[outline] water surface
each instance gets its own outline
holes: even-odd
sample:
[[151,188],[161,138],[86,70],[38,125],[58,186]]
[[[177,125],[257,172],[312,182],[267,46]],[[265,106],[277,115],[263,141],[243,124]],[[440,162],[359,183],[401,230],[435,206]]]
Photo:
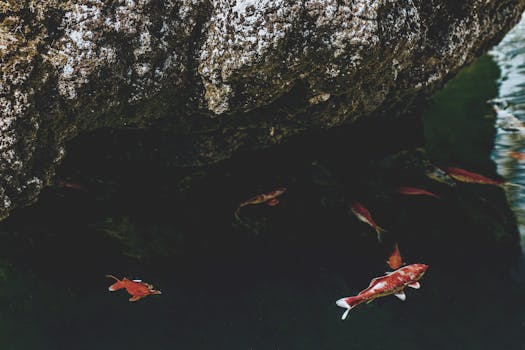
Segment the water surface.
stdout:
[[[466,69],[429,103],[421,125],[415,118],[381,124],[366,124],[298,137],[270,150],[238,154],[232,159],[206,168],[182,169],[173,166],[168,155],[159,150],[159,135],[137,135],[138,131],[101,131],[74,141],[57,177],[81,183],[87,192],[55,187],[46,190],[35,205],[18,211],[0,225],[0,349],[8,350],[47,349],[316,349],[525,349],[525,273],[522,268],[518,229],[512,209],[519,209],[519,192],[509,206],[503,189],[476,185],[449,186],[426,179],[424,172],[430,161],[438,165],[456,165],[497,178],[496,170],[513,181],[521,182],[517,171],[503,172],[497,156],[503,143],[494,111],[486,101],[507,96],[502,60],[485,56]],[[406,263],[428,263],[421,290],[408,290],[405,303],[392,296],[353,309],[345,322],[339,320],[344,310],[335,306],[336,299],[359,293],[372,279],[388,270],[386,262],[394,242],[398,242]],[[112,281],[103,276],[109,274],[143,279],[164,292],[130,304],[127,293],[106,291]],[[259,206],[244,207],[239,221],[232,215],[240,201],[280,186],[289,188],[278,207]],[[375,233],[348,213],[351,201],[356,199],[366,204],[379,224],[387,229],[383,245],[377,242]],[[439,194],[443,199],[401,197],[392,190],[401,185],[420,186]],[[518,73],[513,87],[525,82]],[[518,116],[518,103],[511,103]],[[493,153],[499,168],[490,160]]]

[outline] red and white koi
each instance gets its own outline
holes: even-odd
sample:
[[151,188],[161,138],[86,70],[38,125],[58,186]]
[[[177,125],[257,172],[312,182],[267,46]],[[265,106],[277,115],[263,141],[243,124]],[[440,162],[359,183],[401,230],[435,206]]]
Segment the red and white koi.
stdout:
[[422,189],[413,187],[409,187],[403,186],[405,187],[398,187],[396,190],[397,193],[407,195],[419,195],[430,196],[439,199],[441,198],[437,195],[429,191]]
[[156,295],[159,294],[163,294],[159,291],[154,289],[153,285],[140,281],[142,280],[130,280],[125,277],[121,280],[111,275],[106,275],[106,277],[115,279],[117,282],[113,284],[109,287],[109,291],[116,291],[121,289],[125,289],[132,296],[128,301],[133,302],[152,294]]
[[356,296],[342,298],[336,301],[336,305],[346,309],[346,310],[342,316],[343,321],[347,317],[350,310],[359,305],[365,302],[369,303],[378,298],[389,295],[394,295],[403,301],[407,299],[404,290],[407,286],[415,289],[419,289],[421,285],[418,281],[424,274],[428,268],[428,265],[422,264],[413,264],[401,268],[393,272],[389,272],[386,276],[378,277],[371,280],[369,287],[362,291]]
[[368,209],[359,202],[353,201],[351,205],[351,210],[354,215],[361,221],[369,225],[376,231],[378,240],[382,242],[381,233],[387,231],[378,225],[377,225],[373,219]]

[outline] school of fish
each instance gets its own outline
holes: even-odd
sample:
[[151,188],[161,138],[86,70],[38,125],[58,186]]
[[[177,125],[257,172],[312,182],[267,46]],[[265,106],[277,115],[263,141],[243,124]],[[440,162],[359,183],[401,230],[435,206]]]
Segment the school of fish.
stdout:
[[[386,276],[377,277],[372,279],[368,287],[354,296],[346,297],[340,299],[336,301],[336,305],[346,309],[342,316],[343,320],[347,318],[350,310],[363,303],[369,303],[378,298],[390,295],[394,295],[402,301],[406,300],[405,287],[417,289],[421,288],[420,280],[428,269],[428,265],[419,263],[407,265],[406,267],[403,261],[397,241],[394,245],[393,250],[387,261],[388,266],[395,271],[386,273]],[[427,177],[433,180],[452,186],[456,186],[456,181],[471,184],[499,186],[517,186],[521,187],[521,185],[510,183],[497,179],[492,179],[483,175],[457,167],[446,167],[440,168],[436,167],[431,171],[427,172]],[[376,231],[377,235],[378,241],[382,242],[381,232],[382,233],[387,231],[380,227],[374,220],[370,211],[361,203],[355,200],[350,204],[350,211],[355,215],[357,219],[366,224]],[[395,193],[410,196],[426,196],[441,200],[440,196],[425,189],[408,186],[401,186],[394,190]],[[518,160],[518,154],[514,157]]]
[[[407,265],[403,262],[398,243],[395,242],[392,252],[386,262],[393,272],[387,272],[385,276],[376,277],[372,279],[368,287],[354,296],[344,297],[336,301],[336,305],[345,309],[341,320],[346,319],[350,310],[363,303],[369,303],[378,298],[390,295],[394,295],[402,301],[406,300],[405,287],[418,289],[422,286],[419,281],[428,269],[428,265],[420,263]],[[436,167],[433,171],[426,173],[430,179],[451,185],[455,185],[455,181],[466,183],[499,186],[509,185],[505,181],[492,179],[478,173],[455,167],[446,167],[440,168]],[[108,288],[110,292],[125,289],[130,296],[129,301],[134,302],[150,295],[157,295],[161,294],[160,290],[155,290],[153,286],[140,280],[131,280],[125,277],[120,279],[112,275],[105,276],[116,281]],[[269,206],[275,206],[281,202],[279,198],[288,190],[282,186],[271,191],[254,196],[240,203],[234,213],[235,217],[240,220],[240,209],[249,205],[265,204]],[[360,221],[368,225],[376,232],[378,241],[382,243],[382,233],[388,232],[376,223],[367,207],[357,200],[352,200],[349,211]],[[425,196],[437,199],[442,199],[439,195],[422,188],[407,186],[402,186],[394,189],[395,193],[408,196]],[[67,181],[61,181],[56,184],[62,187],[84,190],[83,186]]]

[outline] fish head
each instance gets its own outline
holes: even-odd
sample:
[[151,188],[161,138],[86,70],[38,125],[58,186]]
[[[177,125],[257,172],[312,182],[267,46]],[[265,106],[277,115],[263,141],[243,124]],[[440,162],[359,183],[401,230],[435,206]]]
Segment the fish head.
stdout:
[[434,167],[426,172],[426,176],[431,179],[438,182],[445,184],[452,187],[456,186],[456,184],[453,178],[444,170],[437,167]]

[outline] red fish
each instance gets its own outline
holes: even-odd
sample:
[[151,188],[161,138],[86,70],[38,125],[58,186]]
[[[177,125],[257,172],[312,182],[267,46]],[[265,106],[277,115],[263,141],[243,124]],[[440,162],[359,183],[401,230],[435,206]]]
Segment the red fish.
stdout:
[[78,183],[70,181],[58,179],[56,181],[55,179],[55,184],[58,188],[59,187],[81,191],[87,192],[87,190],[85,187]]
[[124,278],[121,280],[111,275],[106,275],[106,277],[115,279],[117,282],[113,284],[109,287],[109,291],[114,291],[125,288],[128,293],[132,296],[128,301],[133,302],[152,294],[161,294],[161,291],[155,290],[153,286],[140,280],[131,280]]
[[386,230],[378,226],[372,218],[370,213],[366,207],[365,207],[360,203],[356,201],[353,201],[351,206],[351,210],[356,217],[361,221],[367,224],[373,228],[376,231],[378,239],[381,243],[381,233],[386,231]]
[[430,196],[439,199],[441,198],[437,195],[429,191],[422,189],[411,187],[397,187],[396,192],[400,194],[411,195],[423,195]]
[[416,289],[420,289],[420,284],[418,281],[424,274],[428,268],[428,265],[422,264],[413,264],[401,268],[393,272],[389,273],[385,276],[374,278],[366,289],[360,292],[357,296],[347,297],[337,300],[336,305],[346,309],[346,310],[342,316],[343,321],[346,318],[350,310],[359,305],[365,302],[369,303],[377,298],[393,294],[400,299],[404,301],[406,297],[404,290],[406,286]]
[[445,167],[441,168],[448,173],[451,177],[458,181],[467,183],[471,183],[492,185],[499,186],[504,184],[504,181],[491,179],[482,175],[472,172],[460,168],[452,167]]
[[282,195],[286,190],[285,186],[274,190],[270,192],[258,195],[251,198],[245,201],[240,204],[236,211],[236,216],[238,216],[240,209],[245,206],[265,203],[269,206],[275,206],[280,203],[278,197]]
[[397,243],[396,243],[393,251],[387,262],[391,269],[395,270],[404,265],[400,252],[399,248]]

